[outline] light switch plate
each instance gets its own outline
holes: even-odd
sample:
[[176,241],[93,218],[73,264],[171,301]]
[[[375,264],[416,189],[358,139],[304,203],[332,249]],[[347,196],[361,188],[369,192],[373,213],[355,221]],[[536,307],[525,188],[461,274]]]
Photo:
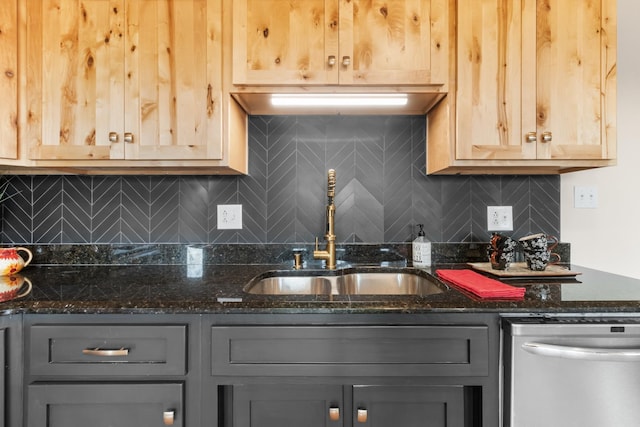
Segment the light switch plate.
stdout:
[[580,186],[574,186],[574,208],[582,208],[593,209],[598,207],[598,195],[596,187]]
[[221,230],[228,229],[242,229],[242,204],[230,204],[228,205],[217,205],[217,228]]

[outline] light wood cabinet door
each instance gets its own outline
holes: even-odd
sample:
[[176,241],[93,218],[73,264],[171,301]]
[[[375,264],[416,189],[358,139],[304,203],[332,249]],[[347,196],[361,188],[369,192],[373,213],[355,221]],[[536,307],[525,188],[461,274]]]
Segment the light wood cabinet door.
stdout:
[[17,155],[17,145],[18,95],[17,91],[18,83],[18,71],[17,66],[18,44],[17,11],[17,0],[4,0],[0,9],[0,91],[2,98],[0,105],[0,158],[15,159]]
[[293,2],[288,0],[240,0],[233,3],[233,83],[237,85],[369,85],[406,85],[442,83],[446,76],[443,63],[431,68],[437,62],[434,57],[442,57],[446,65],[447,42],[447,2],[443,0],[302,0]]
[[216,0],[43,0],[27,3],[28,114],[30,158],[36,160],[207,160],[222,158],[221,73],[221,2]]
[[615,41],[616,35],[615,0],[458,0],[457,106],[456,158],[466,160],[594,160],[615,158]]

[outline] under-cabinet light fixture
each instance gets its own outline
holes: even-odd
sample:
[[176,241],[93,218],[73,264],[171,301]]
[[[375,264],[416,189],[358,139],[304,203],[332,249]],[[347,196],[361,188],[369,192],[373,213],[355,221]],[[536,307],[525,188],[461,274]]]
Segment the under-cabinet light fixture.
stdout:
[[323,107],[364,107],[387,106],[404,106],[409,102],[406,94],[332,94],[272,94],[271,101],[273,106],[290,107],[294,106]]

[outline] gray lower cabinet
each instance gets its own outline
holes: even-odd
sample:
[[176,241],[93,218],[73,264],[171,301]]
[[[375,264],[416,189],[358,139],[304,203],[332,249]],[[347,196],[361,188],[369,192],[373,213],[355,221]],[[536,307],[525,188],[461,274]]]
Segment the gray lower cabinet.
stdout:
[[312,386],[302,385],[271,384],[261,385],[239,385],[233,387],[233,427],[286,427],[290,426],[319,427],[340,427],[344,425],[343,387],[336,385],[316,385]]
[[28,407],[28,427],[78,427],[82,426],[101,427],[153,427],[166,425],[183,426],[181,416],[183,412],[183,384],[161,383],[157,384],[147,383],[124,383],[120,384],[106,383],[64,384],[36,384],[28,385],[29,400]]
[[409,427],[464,427],[465,419],[463,386],[402,386],[380,385],[356,385],[352,386],[322,385],[250,384],[233,386],[233,427],[332,427],[347,426],[380,427],[396,426]]
[[353,426],[369,427],[400,426],[407,427],[464,427],[465,423],[464,398],[464,390],[462,386],[353,386]]
[[287,322],[285,317],[258,317],[256,324],[211,324],[211,375],[222,402],[221,427],[391,427],[494,427],[499,424],[498,399],[499,329],[496,316],[442,316],[386,316],[390,320],[398,320],[395,324],[365,324],[359,316],[306,317],[315,324],[276,324],[277,320]]
[[199,316],[124,315],[26,315],[24,324],[25,362],[25,427],[136,427],[201,425],[199,402],[201,371],[197,362],[200,358],[198,344],[189,339],[190,333],[198,334]]

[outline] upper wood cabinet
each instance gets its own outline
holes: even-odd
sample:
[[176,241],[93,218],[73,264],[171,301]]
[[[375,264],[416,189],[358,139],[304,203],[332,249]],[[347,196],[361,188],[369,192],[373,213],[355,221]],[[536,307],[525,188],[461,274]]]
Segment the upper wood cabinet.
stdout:
[[457,0],[457,38],[455,82],[455,96],[450,96],[436,108],[429,117],[428,159],[427,170],[431,173],[553,173],[615,164],[616,154],[615,123],[616,109],[616,17],[615,0]]
[[[145,166],[225,166],[230,155],[229,134],[223,134],[223,122],[233,117],[233,105],[223,105],[222,72],[222,1],[215,0],[40,0],[26,2],[27,38],[27,96],[28,158],[46,166],[53,160],[92,162],[94,166],[134,165]],[[127,163],[114,163],[113,160],[127,160]]]
[[422,85],[433,83],[446,84],[446,58],[443,64],[438,58],[447,56],[447,0],[238,0],[233,2],[233,84],[240,85]]
[[0,93],[2,97],[0,104],[0,158],[14,159],[17,157],[18,101],[18,33],[17,0],[3,0],[0,10]]

